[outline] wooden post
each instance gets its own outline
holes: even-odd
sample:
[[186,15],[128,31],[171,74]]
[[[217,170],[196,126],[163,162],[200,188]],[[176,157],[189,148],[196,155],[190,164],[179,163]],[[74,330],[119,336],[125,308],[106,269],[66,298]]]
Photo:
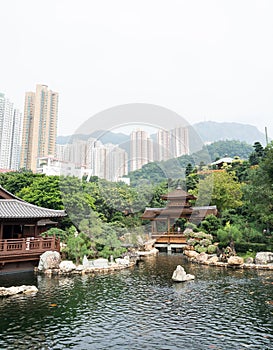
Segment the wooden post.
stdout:
[[152,221],[152,233],[153,235],[156,231],[156,221]]
[[0,238],[2,241],[3,237],[3,224],[1,221],[0,228]]
[[3,251],[3,252],[7,252],[7,240],[4,240]]
[[170,231],[170,219],[168,216],[167,221],[167,233],[171,232]]

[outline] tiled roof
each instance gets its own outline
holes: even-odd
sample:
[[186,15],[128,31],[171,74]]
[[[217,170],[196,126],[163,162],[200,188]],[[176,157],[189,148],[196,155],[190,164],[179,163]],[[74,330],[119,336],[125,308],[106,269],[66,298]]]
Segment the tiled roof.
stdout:
[[179,187],[173,191],[168,193],[161,196],[161,198],[166,200],[173,199],[196,199],[196,197],[189,193],[183,190]]
[[25,202],[15,199],[0,199],[0,219],[8,219],[12,218],[16,219],[25,218],[54,218],[67,216],[64,210],[55,210],[41,207]]

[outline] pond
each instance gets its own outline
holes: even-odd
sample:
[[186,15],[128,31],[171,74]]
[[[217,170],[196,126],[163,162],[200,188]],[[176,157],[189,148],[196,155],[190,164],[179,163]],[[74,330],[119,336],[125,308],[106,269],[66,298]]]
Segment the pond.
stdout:
[[[113,274],[96,276],[55,277],[37,276],[31,273],[0,276],[0,286],[35,284],[40,291],[34,296],[21,295],[0,299],[0,349],[155,349],[224,349],[273,349],[273,274],[269,271],[235,270],[184,263],[180,255],[160,255],[155,258],[148,259],[132,269],[124,270]],[[184,283],[173,283],[171,279],[172,273],[178,264],[182,264],[187,272],[196,275],[196,280]]]

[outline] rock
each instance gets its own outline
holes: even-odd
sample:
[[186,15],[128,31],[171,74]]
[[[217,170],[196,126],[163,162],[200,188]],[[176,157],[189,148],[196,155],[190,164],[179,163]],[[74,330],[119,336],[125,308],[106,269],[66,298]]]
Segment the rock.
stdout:
[[156,239],[151,239],[153,240],[150,240],[144,243],[144,251],[149,251],[153,249],[154,247],[153,248],[155,241],[156,243]]
[[212,255],[214,256],[209,257],[207,261],[209,265],[210,264],[214,264],[218,263],[219,259],[217,255]]
[[58,269],[61,261],[61,257],[59,252],[53,251],[45,251],[40,257],[38,268],[39,271],[44,271],[48,269]]
[[208,254],[203,252],[199,254],[196,258],[197,262],[203,264],[201,263],[205,263],[208,259]]
[[254,259],[251,257],[249,257],[245,259],[245,264],[253,264],[254,263]]
[[227,262],[229,266],[238,266],[244,264],[244,259],[238,256],[233,256],[229,257]]
[[182,282],[191,280],[195,279],[195,276],[190,274],[186,274],[185,270],[184,269],[181,265],[178,265],[173,273],[172,278],[173,281],[178,282]]
[[88,260],[85,254],[82,261],[82,264],[84,268],[88,268],[90,265]]
[[137,254],[139,257],[146,257],[153,256],[157,255],[159,251],[158,250],[157,248],[153,248],[152,250],[148,251],[138,251]]
[[92,261],[92,266],[96,268],[108,268],[109,266],[108,259],[100,258]]
[[119,258],[115,259],[116,263],[120,265],[129,265],[130,261],[130,260],[129,256],[125,256],[124,258]]
[[197,258],[198,255],[199,257],[199,253],[193,250],[184,250],[184,254],[188,257],[191,258]]
[[264,265],[269,263],[273,263],[273,252],[258,252],[256,255],[255,259],[255,263],[258,264],[262,264]]
[[37,287],[36,286],[32,286],[22,285],[23,286],[14,287],[14,286],[6,288],[4,287],[0,287],[0,296],[10,296],[22,293],[24,294],[28,294],[37,293],[38,291]]
[[76,269],[76,265],[71,261],[67,260],[62,261],[59,265],[59,268],[61,272],[70,272]]

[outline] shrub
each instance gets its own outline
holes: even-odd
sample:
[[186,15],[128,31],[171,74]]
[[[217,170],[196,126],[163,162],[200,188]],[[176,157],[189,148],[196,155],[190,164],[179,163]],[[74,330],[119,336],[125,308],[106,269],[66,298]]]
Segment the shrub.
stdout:
[[206,254],[207,250],[207,247],[204,247],[199,244],[198,243],[195,247],[195,251],[199,253],[205,252]]
[[217,247],[216,246],[211,244],[211,245],[208,246],[207,249],[208,254],[215,254],[217,250]]
[[193,246],[195,246],[198,242],[196,239],[192,238],[191,238],[187,240],[187,244]]
[[67,232],[61,229],[54,227],[55,228],[50,228],[50,229],[46,231],[41,234],[42,237],[50,237],[54,236],[59,239],[60,239],[61,242],[65,242],[67,238],[68,234]]
[[258,252],[261,251],[267,251],[272,249],[273,247],[264,243],[256,243],[242,242],[238,242],[235,247],[237,252],[244,253],[248,251]]
[[203,239],[200,241],[200,245],[204,247],[209,247],[207,246],[211,245],[211,240],[207,239]]
[[190,222],[188,222],[184,225],[185,229],[188,228],[189,228],[196,232],[198,231],[198,229],[196,225]]

